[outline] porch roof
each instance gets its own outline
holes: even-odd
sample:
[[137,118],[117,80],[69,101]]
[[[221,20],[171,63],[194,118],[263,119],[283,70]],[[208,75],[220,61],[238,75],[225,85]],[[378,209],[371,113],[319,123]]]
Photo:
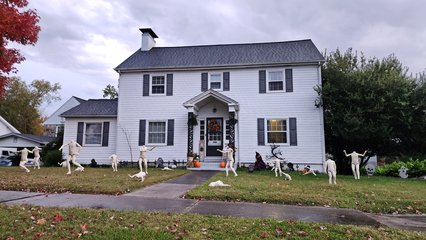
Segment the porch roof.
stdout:
[[198,109],[211,102],[215,100],[221,101],[222,102],[233,108],[237,111],[239,108],[239,103],[231,98],[223,94],[212,89],[211,88],[210,90],[203,92],[196,96],[183,103],[183,106],[187,108],[187,109],[194,108]]

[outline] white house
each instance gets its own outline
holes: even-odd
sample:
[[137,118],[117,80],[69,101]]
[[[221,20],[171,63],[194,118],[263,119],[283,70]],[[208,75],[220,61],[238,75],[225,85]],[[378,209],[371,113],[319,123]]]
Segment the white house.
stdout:
[[[139,146],[157,147],[148,154],[150,162],[160,157],[166,161],[186,159],[187,152],[192,151],[200,154],[205,163],[217,161],[222,157],[216,149],[221,149],[227,143],[234,145],[237,149],[234,157],[238,163],[251,163],[255,161],[255,151],[259,152],[264,158],[270,153],[272,143],[279,145],[284,157],[290,162],[303,166],[308,164],[315,169],[322,171],[325,155],[323,117],[322,108],[316,108],[314,104],[317,94],[313,88],[321,83],[321,64],[325,60],[311,40],[304,40],[280,42],[172,47],[154,47],[157,36],[151,28],[140,29],[142,33],[142,47],[114,69],[119,73],[119,100],[90,100],[63,114],[66,119],[64,141],[77,139],[83,146],[79,157],[80,161],[89,163],[92,157],[101,163],[110,163],[106,156],[116,152],[121,160],[137,160],[139,155]],[[97,109],[87,110],[96,106],[84,106],[98,101]],[[115,105],[116,109],[104,109]],[[99,115],[99,111],[110,114]]]
[[44,135],[52,137],[56,137],[61,128],[63,128],[65,120],[64,118],[60,116],[61,114],[70,109],[86,101],[85,100],[74,96],[73,96],[70,98],[53,113],[49,116],[43,124],[44,126]]

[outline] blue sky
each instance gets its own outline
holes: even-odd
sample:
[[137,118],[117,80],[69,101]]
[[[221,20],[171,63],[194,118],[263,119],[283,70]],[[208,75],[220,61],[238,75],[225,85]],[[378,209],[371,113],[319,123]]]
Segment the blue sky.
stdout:
[[265,1],[249,0],[167,0],[155,1],[109,0],[71,0],[67,1],[49,0],[30,0],[29,7],[36,9],[40,17],[41,32],[36,46],[28,46],[18,47],[28,60],[17,66],[19,76],[27,82],[37,79],[44,79],[53,82],[60,82],[62,101],[43,107],[43,113],[48,115],[72,96],[83,98],[102,98],[102,89],[108,84],[117,85],[118,75],[113,69],[141,46],[139,27],[152,27],[159,37],[156,46],[171,46],[217,44],[263,42],[312,39],[320,51],[333,51],[337,48],[345,50],[349,47],[363,52],[368,56],[385,57],[393,53],[413,74],[426,69],[426,22],[424,18],[426,2],[421,0],[378,0],[374,1],[308,0],[269,0]]

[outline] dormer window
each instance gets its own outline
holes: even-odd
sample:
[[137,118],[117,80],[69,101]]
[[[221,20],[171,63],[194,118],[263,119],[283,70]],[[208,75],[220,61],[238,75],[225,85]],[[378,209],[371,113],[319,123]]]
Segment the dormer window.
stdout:
[[163,75],[154,75],[153,77],[152,75],[151,94],[156,95],[164,95],[165,93],[165,76]]

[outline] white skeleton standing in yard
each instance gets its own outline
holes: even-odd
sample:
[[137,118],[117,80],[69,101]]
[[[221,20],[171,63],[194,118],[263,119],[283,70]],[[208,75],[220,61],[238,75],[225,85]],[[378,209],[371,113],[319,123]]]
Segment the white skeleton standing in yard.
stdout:
[[238,176],[234,168],[234,158],[233,156],[234,152],[233,148],[228,146],[229,145],[225,145],[225,147],[223,150],[217,149],[217,151],[221,152],[226,160],[225,170],[226,172],[226,176],[228,176],[228,172],[229,168],[230,168],[232,172],[233,172],[235,176]]
[[351,166],[353,174],[355,178],[356,179],[360,179],[359,165],[360,165],[359,157],[364,157],[367,152],[366,150],[363,154],[358,153],[354,151],[352,153],[348,154],[347,154],[346,150],[343,150],[344,153],[346,157],[351,157]]
[[17,153],[21,153],[21,158],[19,166],[23,169],[26,170],[27,173],[31,172],[30,171],[25,165],[28,161],[28,153],[34,153],[26,148],[25,148],[19,151],[17,151]]
[[32,153],[33,151],[34,156],[34,160],[33,165],[34,165],[34,169],[36,169],[36,166],[39,170],[40,168],[40,150],[41,150],[37,145],[35,148],[34,146]]
[[292,179],[290,175],[282,171],[281,166],[281,162],[284,162],[285,164],[285,160],[284,159],[272,158],[268,161],[272,164],[267,164],[273,166],[271,170],[275,170],[275,174],[277,178],[278,176],[278,172],[280,177],[283,175],[284,175],[286,180],[290,180],[291,181]]
[[66,146],[70,147],[69,148],[68,154],[67,163],[68,170],[67,175],[71,174],[71,170],[70,161],[70,159],[72,163],[78,167],[74,170],[77,171],[84,171],[84,167],[82,167],[78,162],[77,164],[76,159],[79,154],[79,149],[82,146],[73,140],[72,139],[69,143],[65,144],[58,149],[61,150]]
[[335,161],[334,161],[331,159],[327,159],[326,164],[326,171],[329,177],[329,184],[336,184],[336,175],[337,173]]
[[118,170],[117,171],[118,161],[119,161],[117,156],[116,154],[112,154],[109,158],[111,159],[112,163],[113,172],[117,172]]
[[143,170],[142,165],[142,161],[143,161],[145,169],[145,173],[148,174],[147,169],[148,169],[148,165],[147,164],[148,160],[146,156],[146,152],[148,151],[152,151],[155,147],[153,147],[150,149],[149,149],[144,145],[143,144],[140,148],[140,157],[138,162],[140,171],[142,172]]

